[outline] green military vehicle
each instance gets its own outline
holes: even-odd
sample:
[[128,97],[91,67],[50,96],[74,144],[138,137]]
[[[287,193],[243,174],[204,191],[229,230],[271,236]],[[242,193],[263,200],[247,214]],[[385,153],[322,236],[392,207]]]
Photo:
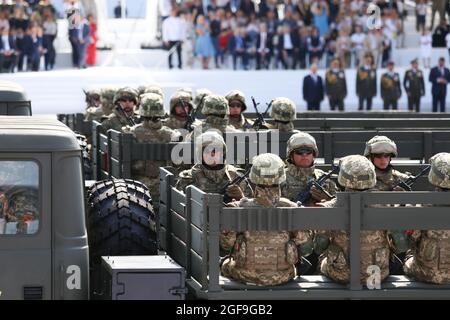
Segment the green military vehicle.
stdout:
[[0,115],[23,116],[31,116],[32,114],[31,103],[28,99],[26,94],[23,88],[19,85],[15,83],[7,81],[0,81]]

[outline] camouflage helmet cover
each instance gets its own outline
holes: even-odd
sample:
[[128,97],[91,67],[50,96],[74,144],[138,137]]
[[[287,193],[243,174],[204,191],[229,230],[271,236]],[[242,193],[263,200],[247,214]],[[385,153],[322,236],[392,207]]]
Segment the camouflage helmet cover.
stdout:
[[338,177],[338,181],[340,185],[346,188],[358,190],[363,190],[373,188],[376,184],[376,177],[375,168],[371,161],[365,157],[360,155],[352,155],[344,157],[340,161],[340,169]]
[[170,112],[172,113],[176,106],[182,101],[188,105],[189,105],[190,108],[192,108],[192,97],[187,93],[183,91],[177,91],[171,96],[170,103]]
[[225,155],[227,148],[226,143],[220,131],[214,129],[210,129],[205,132],[197,137],[195,141],[196,143],[195,147],[196,151],[199,156],[198,158],[201,159],[201,153],[203,152],[203,148],[205,147],[209,147],[212,152],[212,148],[216,148],[220,150],[222,150],[223,154]]
[[293,121],[296,117],[296,108],[295,103],[291,100],[287,98],[283,97],[278,97],[280,98],[275,98],[272,102],[271,117],[275,120],[286,122]]
[[118,88],[113,86],[110,86],[102,88],[101,93],[101,100],[107,103],[113,103],[114,99],[114,97],[118,89]]
[[225,97],[230,105],[231,101],[232,101],[236,100],[242,103],[243,105],[242,111],[245,111],[247,108],[245,96],[243,92],[238,90],[233,90],[229,92],[228,92]]
[[431,184],[435,186],[447,189],[450,189],[450,153],[439,153],[430,158],[431,169],[428,176],[428,179]]
[[398,155],[397,147],[394,141],[385,136],[377,136],[379,135],[375,136],[366,143],[364,154],[366,157],[372,154],[390,154],[394,157],[397,157]]
[[257,185],[278,185],[286,181],[286,176],[284,168],[284,163],[278,155],[266,153],[254,157],[252,163],[253,163],[249,177],[251,182]]
[[209,90],[205,88],[201,88],[201,89],[196,90],[196,95],[194,101],[196,108],[202,108],[202,106],[200,106],[200,103],[204,104],[204,101],[206,97],[207,96],[213,93]]
[[116,92],[116,93],[114,97],[114,104],[116,104],[122,99],[125,97],[129,97],[133,98],[136,104],[138,104],[138,92],[133,88],[129,87],[125,87],[120,89]]
[[99,100],[101,97],[102,93],[100,89],[91,89],[86,91],[85,90],[86,98],[86,102],[90,102],[88,101],[93,98]]
[[165,115],[163,100],[161,96],[157,94],[153,93],[146,93],[141,96],[141,101],[139,110],[139,114],[143,117],[164,117]]
[[228,102],[223,96],[217,95],[212,94],[207,96],[206,97],[203,105],[202,112],[205,116],[212,115],[216,115],[220,116],[229,115],[229,107]]
[[287,157],[289,158],[291,154],[294,150],[302,148],[306,148],[311,149],[314,153],[314,157],[318,157],[319,153],[319,152],[315,138],[309,134],[305,132],[300,132],[295,134],[290,137],[287,143]]
[[163,99],[164,97],[164,93],[162,89],[162,88],[156,85],[149,85],[144,88],[144,92],[142,93],[152,93],[160,95]]

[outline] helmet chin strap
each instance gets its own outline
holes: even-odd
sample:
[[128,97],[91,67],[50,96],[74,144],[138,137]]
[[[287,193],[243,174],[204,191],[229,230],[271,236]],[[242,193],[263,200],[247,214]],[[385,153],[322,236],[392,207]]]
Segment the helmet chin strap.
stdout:
[[215,171],[222,170],[225,166],[225,164],[218,164],[214,166],[211,166],[205,163],[205,162],[203,159],[202,164],[206,169]]

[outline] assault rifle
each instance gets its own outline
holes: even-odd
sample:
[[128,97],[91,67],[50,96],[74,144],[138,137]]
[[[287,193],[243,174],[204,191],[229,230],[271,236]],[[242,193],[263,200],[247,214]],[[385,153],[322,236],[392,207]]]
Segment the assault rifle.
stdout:
[[[192,108],[190,112],[188,114],[186,123],[184,129],[189,130],[187,131],[191,132],[195,129],[192,126],[195,121],[196,120],[198,107],[196,108]],[[178,100],[183,107],[184,110],[186,108],[186,104],[184,100],[182,99]],[[199,104],[199,107],[201,104],[205,96],[203,96]]]
[[340,168],[339,166],[334,166],[333,164],[332,170],[329,172],[324,174],[316,180],[312,179],[310,180],[304,189],[300,192],[298,194],[293,200],[295,202],[306,203],[311,197],[311,190],[314,185],[317,188],[323,193],[327,195],[331,198],[334,197],[327,192],[323,187],[324,183],[329,179],[330,179],[332,175],[339,172]]
[[415,176],[412,176],[405,180],[404,181],[402,180],[398,183],[396,184],[394,188],[396,187],[400,187],[407,191],[412,191],[412,186],[421,176],[425,174],[430,170],[431,166],[432,165],[427,165],[424,169]]
[[251,97],[253,105],[255,109],[257,117],[254,122],[252,126],[252,128],[256,130],[257,131],[263,129],[264,126],[266,122],[265,123],[264,117],[267,117],[267,113],[268,113],[272,105],[273,99],[268,105],[267,103],[267,108],[263,114],[260,113],[258,109],[259,102],[257,104],[254,97]]
[[119,112],[126,120],[130,126],[131,127],[135,126],[136,124],[136,123],[133,119],[133,118],[128,116],[126,112],[124,111],[120,105],[117,105],[116,108]]
[[246,180],[249,175],[251,171],[251,165],[249,164],[246,169],[246,170],[243,175],[239,176],[240,175],[237,176],[233,179],[228,182],[220,189],[219,194],[223,194],[224,195],[224,199],[223,202],[226,203],[230,202],[232,200],[226,193],[228,187],[232,185],[239,185],[242,181]]

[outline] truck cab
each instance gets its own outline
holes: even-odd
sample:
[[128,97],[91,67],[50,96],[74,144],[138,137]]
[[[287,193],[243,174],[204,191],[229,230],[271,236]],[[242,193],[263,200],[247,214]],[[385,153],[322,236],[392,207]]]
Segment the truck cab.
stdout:
[[0,115],[25,116],[31,116],[32,114],[31,103],[28,99],[24,89],[19,85],[13,82],[5,81],[0,81]]
[[[0,116],[0,126],[2,130],[0,137],[0,299],[89,299],[89,265],[88,242],[85,220],[85,208],[84,185],[81,149],[74,133],[62,123],[56,120],[30,117]],[[5,106],[9,107],[8,102],[4,105],[0,102],[0,110]],[[0,83],[0,101],[2,101],[1,85]]]

